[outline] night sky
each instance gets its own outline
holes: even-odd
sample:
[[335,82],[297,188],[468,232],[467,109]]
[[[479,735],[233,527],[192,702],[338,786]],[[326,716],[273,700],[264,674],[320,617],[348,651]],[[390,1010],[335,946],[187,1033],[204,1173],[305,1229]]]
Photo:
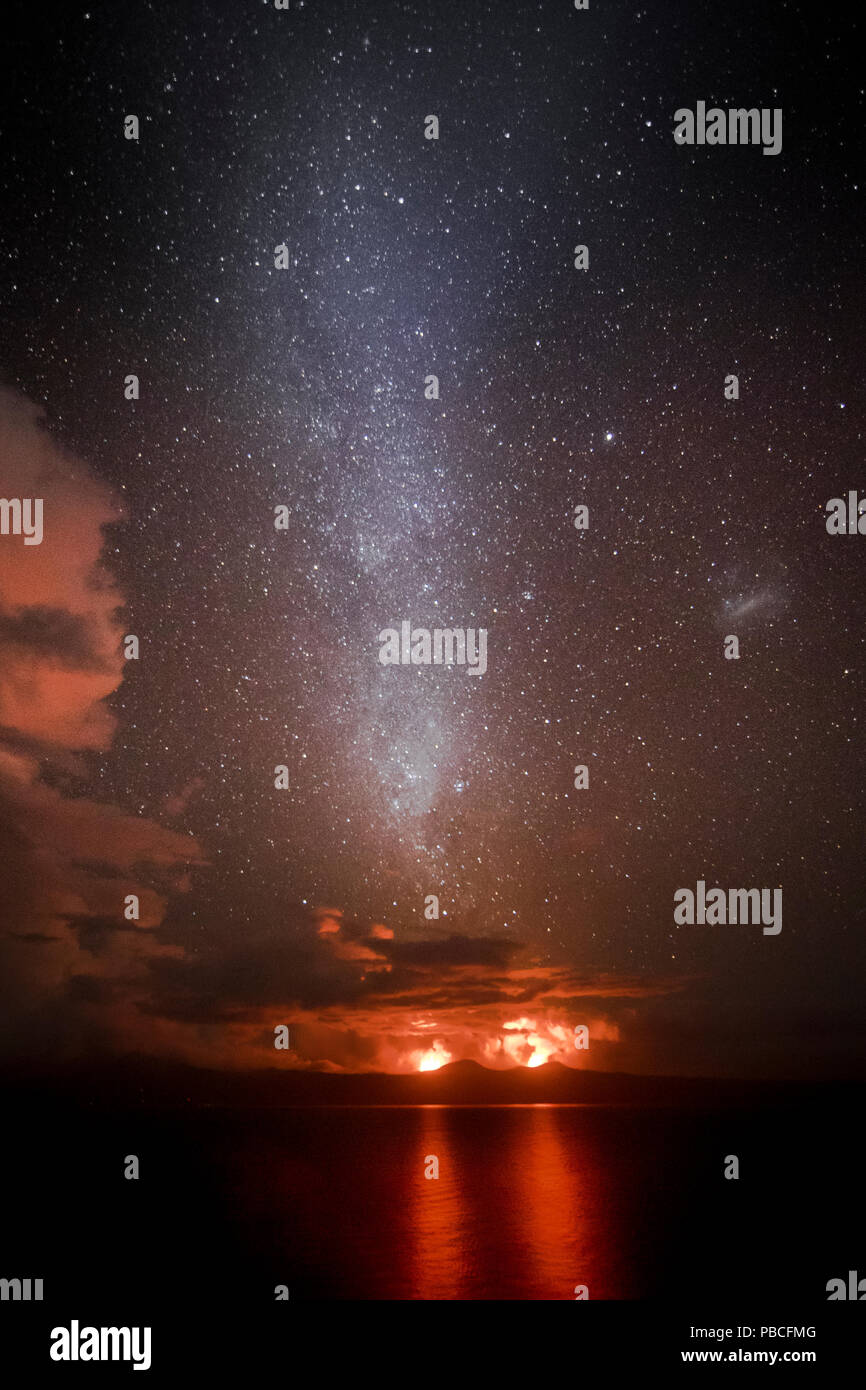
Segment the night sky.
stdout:
[[[413,1070],[426,1052],[499,1064],[547,1058],[606,1069],[765,1076],[848,1076],[862,1066],[864,922],[862,703],[865,538],[827,535],[825,504],[865,485],[861,433],[859,158],[863,83],[851,59],[862,23],[830,5],[673,2],[509,3],[190,3],[12,6],[0,105],[0,445],[0,494],[45,497],[44,544],[0,536],[0,805],[4,1050],[25,1058],[142,1052],[225,1066],[274,1065],[273,1026],[288,1023],[294,1046],[282,1065]],[[783,150],[675,144],[674,111],[697,103],[783,109]],[[783,888],[784,927],[674,925],[673,892],[701,878],[710,886]],[[379,663],[379,631],[401,624],[488,630],[487,672]],[[568,1040],[578,1022],[590,1026],[591,1047],[578,1055]],[[126,894],[141,895],[140,921],[123,920]],[[123,660],[122,637],[139,636],[140,660]],[[424,920],[425,895],[440,897],[440,919]],[[140,376],[140,400],[123,398],[128,373]],[[138,142],[123,137],[127,114],[140,117]],[[727,374],[739,376],[740,399],[724,399]],[[738,635],[740,660],[724,659],[727,635]],[[574,789],[575,765],[589,767],[589,788]],[[574,269],[576,245],[589,247],[589,269]]]

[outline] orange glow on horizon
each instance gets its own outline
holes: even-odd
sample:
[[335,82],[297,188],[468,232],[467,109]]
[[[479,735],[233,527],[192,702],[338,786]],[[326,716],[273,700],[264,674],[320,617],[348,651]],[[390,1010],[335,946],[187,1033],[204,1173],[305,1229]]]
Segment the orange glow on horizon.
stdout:
[[446,1050],[440,1041],[436,1038],[430,1048],[418,1053],[413,1054],[417,1071],[423,1072],[436,1070],[454,1059],[451,1053]]
[[435,1038],[429,1046],[411,1052],[405,1060],[413,1071],[423,1072],[438,1070],[447,1063],[466,1059],[481,1060],[482,1064],[495,1069],[518,1067],[526,1069],[535,1069],[554,1059],[573,1065],[574,1040],[572,1030],[566,1025],[539,1018],[521,1016],[504,1023],[481,1042],[477,1040],[468,1048],[448,1037],[448,1045],[440,1038]]
[[506,1056],[517,1064],[533,1070],[556,1057],[570,1064],[573,1045],[573,1034],[567,1025],[522,1016],[503,1024],[499,1034],[488,1046],[488,1055]]

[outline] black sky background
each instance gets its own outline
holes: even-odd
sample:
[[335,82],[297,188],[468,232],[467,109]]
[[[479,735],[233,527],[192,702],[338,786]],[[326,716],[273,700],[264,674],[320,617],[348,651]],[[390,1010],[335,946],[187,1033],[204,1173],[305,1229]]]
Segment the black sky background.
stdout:
[[[219,1021],[237,1005],[356,1006],[373,988],[386,1011],[405,977],[322,976],[307,910],[326,905],[436,947],[444,980],[454,965],[450,933],[519,944],[545,970],[575,972],[593,995],[602,976],[677,983],[620,1018],[633,1068],[844,1076],[862,1067],[863,859],[863,538],[827,536],[825,501],[865,484],[862,457],[859,17],[836,6],[594,3],[585,14],[558,4],[305,4],[282,13],[265,4],[10,5],[0,110],[2,382],[43,408],[50,433],[122,501],[127,520],[109,527],[106,559],[143,650],[109,699],[117,730],[107,746],[70,758],[37,746],[43,784],[194,836],[199,865],[154,926],[154,939],[185,957],[150,961],[142,1017]],[[377,633],[399,621],[489,629],[488,673],[381,668]],[[783,886],[784,928],[774,939],[753,927],[675,928],[672,893],[701,879],[728,887]],[[675,146],[672,113],[695,103],[783,108],[783,152]],[[90,1044],[109,1047],[97,1025],[101,996],[88,964],[41,1008],[87,1009]],[[113,930],[92,901],[72,923],[84,958]],[[6,876],[15,933],[27,932],[23,892]],[[424,923],[425,894],[438,893],[448,920]],[[32,1046],[32,1018],[12,1027],[12,1047]],[[123,400],[126,373],[141,376],[141,401]],[[121,138],[127,112],[142,121],[137,145]],[[722,659],[725,634],[739,634],[741,661]],[[573,791],[574,764],[590,765],[590,790]],[[591,508],[588,534],[570,525],[578,502]],[[572,269],[575,244],[590,246],[590,271]],[[292,509],[287,535],[272,528],[277,503]],[[726,373],[739,374],[741,400],[723,400]],[[439,142],[422,138],[427,113],[440,116]],[[289,766],[290,791],[274,791],[273,767]],[[440,401],[423,399],[427,373],[440,376]],[[289,246],[291,270],[273,269],[273,248]]]

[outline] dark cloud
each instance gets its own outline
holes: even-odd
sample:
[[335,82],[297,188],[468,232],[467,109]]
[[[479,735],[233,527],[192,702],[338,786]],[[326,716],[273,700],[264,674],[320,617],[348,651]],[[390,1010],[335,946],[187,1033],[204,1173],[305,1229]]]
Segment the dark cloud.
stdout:
[[110,938],[114,933],[137,930],[134,924],[114,918],[82,915],[68,919],[67,924],[71,930],[77,933],[78,941],[82,950],[92,955],[97,956],[104,954],[109,947]]
[[598,977],[536,963],[525,945],[505,938],[472,936],[455,930],[438,940],[403,940],[380,922],[366,925],[331,907],[302,912],[293,909],[279,927],[265,924],[229,946],[216,935],[194,955],[154,959],[148,964],[153,988],[137,1005],[142,1014],[188,1030],[210,1030],[211,1049],[226,1065],[267,1065],[273,1062],[273,1025],[286,1023],[295,1039],[290,1065],[353,1069],[380,1067],[401,1070],[414,1066],[428,1030],[441,1030],[444,1037],[461,1037],[461,1053],[495,1065],[510,1065],[546,1046],[574,1064],[569,1021],[591,1021],[597,1039],[613,1046],[620,1034],[608,1014],[633,1008],[635,1000],[678,989],[680,982]]
[[502,938],[478,938],[453,934],[445,939],[395,942],[386,952],[395,963],[422,968],[443,968],[476,965],[504,970],[521,952],[522,948],[518,943]]
[[115,989],[109,982],[96,976],[90,975],[75,975],[69,978],[66,989],[67,998],[74,1003],[97,1004],[105,1004],[115,996]]
[[12,612],[0,611],[0,650],[15,659],[30,654],[62,669],[111,674],[112,664],[99,649],[100,634],[92,619],[57,608],[35,605]]

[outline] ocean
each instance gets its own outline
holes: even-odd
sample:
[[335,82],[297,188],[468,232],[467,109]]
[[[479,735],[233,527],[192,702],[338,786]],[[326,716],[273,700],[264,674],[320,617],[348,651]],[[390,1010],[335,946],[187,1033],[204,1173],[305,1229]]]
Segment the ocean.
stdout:
[[[60,1310],[93,1308],[122,1299],[142,1319],[150,1310],[203,1303],[268,1304],[283,1285],[289,1300],[575,1300],[581,1288],[591,1300],[742,1300],[825,1304],[827,1280],[866,1262],[859,1176],[861,1164],[850,1117],[837,1110],[816,1116],[797,1106],[712,1110],[589,1104],[480,1106],[443,1105],[229,1109],[220,1107],[29,1112],[11,1120],[3,1150],[3,1276],[42,1277],[47,1301]],[[123,1177],[128,1158],[138,1158],[138,1180]],[[739,1160],[739,1178],[724,1177],[731,1155]]]

